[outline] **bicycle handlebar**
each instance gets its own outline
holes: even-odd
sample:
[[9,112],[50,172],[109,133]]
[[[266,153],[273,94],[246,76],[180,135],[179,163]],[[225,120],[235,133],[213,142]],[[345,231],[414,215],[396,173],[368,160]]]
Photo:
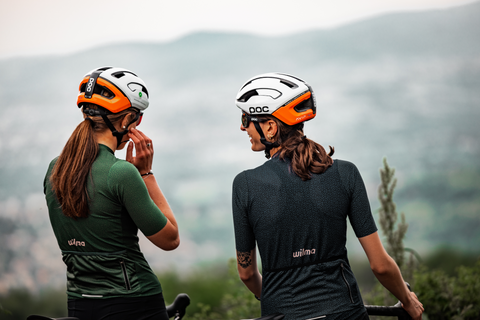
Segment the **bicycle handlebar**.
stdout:
[[[396,316],[398,320],[410,320],[412,319],[405,309],[401,305],[400,301],[393,306],[385,306],[369,305],[365,305],[368,315],[379,316]],[[241,319],[244,320],[280,320],[284,318],[284,315],[280,313],[269,315],[258,318],[252,319]],[[411,288],[408,282],[405,283],[411,292]]]
[[168,316],[170,318],[174,317],[174,320],[178,320],[182,319],[186,312],[186,308],[190,303],[190,299],[188,295],[184,293],[180,294],[178,294],[173,303],[170,305],[166,307]]
[[397,316],[398,320],[410,320],[412,319],[408,313],[403,308],[400,303],[395,304],[397,305],[391,306],[383,306],[369,305],[365,305],[366,310],[367,308],[367,312],[369,315],[380,316]]

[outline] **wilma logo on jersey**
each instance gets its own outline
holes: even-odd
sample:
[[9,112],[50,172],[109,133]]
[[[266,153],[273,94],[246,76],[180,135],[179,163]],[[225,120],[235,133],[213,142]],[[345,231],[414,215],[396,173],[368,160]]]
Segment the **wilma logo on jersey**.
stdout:
[[71,246],[83,246],[83,247],[85,246],[85,242],[83,241],[79,241],[75,239],[70,239],[72,240],[68,240],[68,244]]
[[316,253],[316,249],[310,249],[304,250],[306,249],[301,249],[301,250],[294,252],[293,253],[293,257],[295,258],[304,256],[309,255],[315,254]]

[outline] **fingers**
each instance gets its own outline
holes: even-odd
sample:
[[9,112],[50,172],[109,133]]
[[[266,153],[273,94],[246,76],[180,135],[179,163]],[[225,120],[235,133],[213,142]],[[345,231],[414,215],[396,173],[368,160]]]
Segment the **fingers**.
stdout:
[[150,151],[153,155],[153,143],[151,139],[147,137],[144,133],[136,129],[130,129],[129,132],[129,137],[134,141],[136,150],[138,152],[145,152],[150,153]]
[[410,296],[412,297],[412,300],[408,307],[403,306],[406,310],[414,320],[421,320],[424,309],[423,305],[419,300],[415,293],[414,292],[410,292]]
[[131,157],[131,163],[135,165],[141,174],[143,174],[151,171],[153,158],[153,151],[152,140],[140,131],[136,129],[130,129],[128,135],[133,142],[135,146],[135,157]]

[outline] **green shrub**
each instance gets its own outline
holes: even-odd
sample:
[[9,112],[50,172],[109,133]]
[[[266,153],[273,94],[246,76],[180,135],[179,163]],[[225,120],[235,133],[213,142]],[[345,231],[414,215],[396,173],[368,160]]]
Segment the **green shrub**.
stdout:
[[461,266],[457,268],[457,272],[455,276],[448,276],[446,272],[441,270],[429,270],[423,267],[415,273],[415,291],[418,296],[420,301],[424,304],[425,312],[430,319],[436,319],[441,320],[445,319],[460,320],[467,320],[480,319],[480,259],[473,267]]
[[225,290],[219,304],[214,306],[202,303],[196,303],[199,310],[192,314],[191,310],[188,310],[185,320],[203,320],[207,319],[212,320],[233,320],[254,318],[260,316],[260,302],[256,300],[254,296],[246,287],[239,278],[236,267],[236,260],[232,257],[228,262],[228,277],[223,283]]
[[9,320],[23,320],[32,314],[43,315],[53,317],[59,317],[67,315],[67,298],[64,290],[47,290],[34,294],[33,294],[26,289],[19,288],[10,290],[8,294],[0,296],[0,319]]

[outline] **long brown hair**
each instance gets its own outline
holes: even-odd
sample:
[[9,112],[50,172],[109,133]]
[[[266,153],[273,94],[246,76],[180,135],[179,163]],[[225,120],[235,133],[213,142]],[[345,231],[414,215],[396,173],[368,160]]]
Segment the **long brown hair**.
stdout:
[[[88,203],[90,201],[87,189],[87,179],[91,172],[92,165],[96,158],[98,153],[99,147],[95,137],[95,132],[102,132],[109,129],[101,117],[98,116],[94,117],[88,117],[77,126],[68,140],[56,162],[51,175],[50,180],[52,187],[61,206],[62,211],[64,215],[75,219],[88,217],[90,213]],[[126,110],[115,114],[108,115],[108,117],[114,125],[126,116],[133,115],[134,109],[130,108]],[[82,106],[92,109],[100,108],[97,105],[89,104]]]
[[329,146],[330,150],[327,155],[326,151],[323,146],[310,139],[306,138],[303,132],[303,123],[298,124],[291,126],[285,124],[274,117],[266,115],[265,118],[275,121],[278,129],[275,138],[276,142],[280,145],[279,158],[282,159],[289,158],[291,161],[291,169],[304,181],[311,179],[312,174],[319,174],[324,172],[333,164],[333,160],[331,157],[334,153],[334,148]]

